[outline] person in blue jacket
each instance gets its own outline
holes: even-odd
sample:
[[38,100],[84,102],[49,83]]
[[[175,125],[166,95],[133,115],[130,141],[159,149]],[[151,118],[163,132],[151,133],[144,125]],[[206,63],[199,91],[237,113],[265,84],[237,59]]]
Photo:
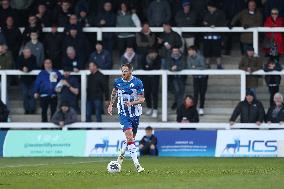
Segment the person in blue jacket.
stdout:
[[52,63],[51,59],[45,59],[44,62],[44,70],[41,71],[38,75],[35,82],[35,89],[34,96],[37,100],[38,97],[40,100],[40,105],[42,109],[42,122],[48,122],[47,113],[49,105],[51,113],[50,117],[52,117],[56,110],[57,104],[57,94],[55,90],[55,88],[58,83],[62,78],[62,77],[61,73],[57,70],[53,69]]

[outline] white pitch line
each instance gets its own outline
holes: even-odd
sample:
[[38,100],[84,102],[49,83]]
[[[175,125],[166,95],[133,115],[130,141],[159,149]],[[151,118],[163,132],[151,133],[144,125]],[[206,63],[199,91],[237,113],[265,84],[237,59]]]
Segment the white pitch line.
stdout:
[[93,163],[104,162],[108,162],[107,160],[103,160],[101,161],[88,161],[78,162],[62,163],[63,164],[56,163],[52,164],[54,163],[47,164],[49,163],[43,164],[23,164],[13,165],[9,165],[1,166],[0,168],[12,168],[27,167],[32,167],[43,166],[58,165],[71,165],[80,164]]

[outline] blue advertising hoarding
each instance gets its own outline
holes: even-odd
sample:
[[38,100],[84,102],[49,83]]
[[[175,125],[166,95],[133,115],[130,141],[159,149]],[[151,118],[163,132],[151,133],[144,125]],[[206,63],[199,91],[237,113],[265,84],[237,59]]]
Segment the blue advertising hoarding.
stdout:
[[158,140],[158,146],[159,156],[163,156],[186,157],[203,156],[206,157],[215,157],[215,152],[217,136],[217,131],[195,131],[183,130],[177,131],[169,130],[167,131],[156,131],[155,134]]

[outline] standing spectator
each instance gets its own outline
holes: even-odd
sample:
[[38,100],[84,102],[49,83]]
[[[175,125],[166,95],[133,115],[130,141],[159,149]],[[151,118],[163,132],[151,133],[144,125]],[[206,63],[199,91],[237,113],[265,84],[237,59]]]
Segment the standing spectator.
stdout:
[[79,21],[77,15],[73,14],[71,14],[68,19],[68,23],[65,25],[64,30],[67,35],[69,35],[69,33],[71,29],[72,27],[73,29],[73,27],[77,29],[78,33],[81,33],[82,31],[82,27],[83,27]]
[[79,10],[77,11],[79,11],[77,15],[78,19],[78,24],[83,27],[90,27],[90,18],[88,14],[88,10],[86,8],[82,7],[83,8],[79,8]]
[[[266,33],[265,40],[266,38],[265,42],[266,42],[264,50],[267,56],[274,57],[279,60],[279,56],[283,55],[284,51],[284,45],[282,33],[278,32],[269,32],[271,33]],[[271,11],[271,16],[270,16],[265,20],[264,25],[266,27],[283,27],[283,18],[279,16],[279,12],[278,9],[274,8]]]
[[7,107],[2,101],[0,98],[0,122],[8,122],[9,112],[8,108]]
[[198,123],[199,121],[199,117],[194,101],[193,97],[191,95],[187,95],[184,99],[184,100],[182,105],[178,107],[177,112],[177,119],[176,117],[177,122],[182,123]]
[[[180,75],[171,75],[169,80],[172,81],[174,90],[175,100],[173,106],[172,104],[172,109],[175,109],[181,105],[183,100],[185,88],[185,80],[184,76]],[[171,54],[167,61],[168,65],[167,66],[169,71],[174,71],[172,72],[180,71],[185,68],[184,63],[184,59],[181,52],[179,48],[175,47],[173,47],[171,51]]]
[[[279,75],[266,75],[265,78],[266,85],[267,85],[269,90],[270,96],[270,106],[274,105],[273,104],[273,99],[275,94],[279,92],[279,88],[281,81],[281,76]],[[282,71],[282,67],[280,63],[275,59],[269,59],[267,63],[264,65],[264,69],[262,69],[266,72],[277,71]]]
[[238,103],[238,104],[234,110],[232,115],[230,119],[230,125],[233,125],[235,122],[238,116],[240,115],[240,123],[255,123],[258,125],[260,125],[264,120],[265,115],[265,111],[262,104],[259,100],[256,99],[254,92],[247,90],[245,100],[242,101]]
[[171,51],[172,47],[179,48],[179,49],[182,48],[182,40],[178,33],[173,31],[171,25],[171,23],[164,23],[163,26],[163,32],[158,38],[158,43],[160,46],[160,51],[159,53],[162,59],[162,68],[164,69],[168,69],[166,61],[166,59],[168,59],[171,54]]
[[112,67],[112,57],[110,53],[106,50],[104,49],[103,44],[103,43],[99,41],[96,43],[95,50],[92,54],[91,54],[89,58],[89,62],[95,62],[99,69],[108,70],[110,70]]
[[208,1],[209,0],[192,0],[190,1],[192,10],[194,10],[197,14],[199,20],[197,20],[201,22],[203,17],[204,17],[205,11],[206,13],[206,8]]
[[[193,75],[193,86],[195,103],[197,106],[199,97],[200,99],[199,110],[199,114],[202,115],[204,114],[204,109],[205,97],[207,89],[208,81],[208,76],[206,75]],[[197,70],[203,70],[207,69],[207,67],[204,61],[204,60],[203,56],[199,53],[197,53],[197,51],[196,47],[192,46],[188,48],[187,67],[188,69]]]
[[11,8],[10,3],[10,1],[8,0],[2,0],[0,10],[0,26],[1,28],[5,26],[5,24],[7,17],[11,16],[16,21],[16,25],[18,24],[17,21],[17,11]]
[[5,44],[1,43],[0,44],[0,70],[10,69],[12,68],[12,64],[13,60],[11,55],[9,51],[7,50],[7,46]]
[[[191,7],[190,1],[189,0],[185,0],[182,5],[183,7],[183,9],[178,12],[175,17],[175,21],[178,27],[195,27],[197,23],[197,15]],[[184,42],[185,49],[191,46],[194,45],[195,40],[195,36],[193,33],[189,33],[183,32],[182,35]]]
[[[95,20],[96,20],[94,25],[98,27],[115,27],[116,25],[116,16],[113,12],[112,7],[112,3],[108,1],[106,1],[103,6],[103,11],[99,11],[97,16]],[[104,32],[103,35],[103,45],[112,55],[114,34],[110,32]]]
[[63,38],[62,34],[57,31],[57,27],[56,25],[52,25],[51,30],[51,32],[46,33],[44,37],[43,44],[44,44],[45,52],[46,56],[50,58],[51,59],[53,63],[53,67],[56,69],[61,69],[62,67],[61,63],[62,59],[62,48]]
[[11,52],[13,57],[13,60],[16,61],[19,53],[20,48],[22,41],[22,34],[18,27],[15,27],[14,21],[13,17],[9,16],[8,16],[6,20],[6,25],[3,29],[3,33],[6,39],[7,44],[8,48]]
[[[25,112],[25,114],[34,114],[36,109],[36,102],[33,95],[35,76],[21,76],[20,81],[22,90],[23,98],[23,105]],[[37,68],[36,59],[37,58],[33,55],[32,54],[31,49],[27,48],[24,48],[22,55],[20,55],[17,62],[17,66],[20,71],[27,73]]]
[[71,107],[70,106],[68,102],[64,101],[62,102],[61,102],[59,110],[52,116],[51,122],[62,127],[66,125],[68,125],[74,123],[78,121],[77,118],[77,114],[75,110]]
[[142,26],[142,30],[138,33],[136,33],[136,37],[137,51],[142,57],[145,56],[150,48],[154,47],[156,41],[156,37],[154,33],[152,33],[147,22],[144,22]]
[[52,117],[56,110],[57,104],[57,95],[55,89],[55,88],[58,83],[62,78],[62,76],[58,70],[53,69],[52,65],[52,61],[49,59],[45,59],[44,64],[44,70],[41,71],[37,77],[35,83],[35,88],[34,97],[36,98],[40,98],[40,105],[42,109],[41,116],[42,114],[42,122],[47,122],[48,120],[47,115],[48,107],[50,106],[51,113],[51,117]]
[[50,27],[52,22],[52,16],[47,8],[45,3],[39,3],[37,7],[36,15],[37,19],[43,28],[44,27]]
[[[130,13],[126,4],[121,2],[120,9],[118,12],[116,19],[116,27],[140,27],[141,24],[139,19],[136,13]],[[118,45],[119,55],[122,55],[127,45],[128,46],[135,46],[135,33],[127,33],[123,32],[125,33],[118,33]]]
[[141,67],[141,59],[140,55],[139,55],[135,52],[133,47],[131,46],[127,46],[125,52],[121,57],[120,59],[120,63],[121,65],[126,64],[131,64],[134,70],[135,69],[140,69]]
[[[258,27],[262,25],[262,16],[261,12],[257,9],[256,2],[253,0],[249,0],[248,3],[248,9],[246,9],[235,15],[231,22],[231,25],[235,25],[238,21],[240,24],[245,29],[246,29],[250,27]],[[252,47],[253,45],[253,34],[250,32],[246,32],[241,34],[240,43],[241,41],[241,51],[244,55],[248,47]]]
[[266,117],[266,121],[269,123],[281,123],[281,125],[284,121],[284,111],[283,96],[279,93],[275,93],[274,98],[274,102],[270,107],[267,112]]
[[[239,69],[243,70],[249,73],[250,74],[261,69],[262,68],[262,64],[260,58],[255,56],[254,55],[254,50],[252,47],[248,47],[247,50],[247,52],[245,56],[243,56],[239,64]],[[246,78],[246,89],[250,89],[255,95],[256,93],[256,88],[258,87],[258,83],[259,77],[255,75],[247,75]]]
[[145,128],[145,131],[146,135],[139,141],[139,145],[140,155],[147,155],[156,156],[157,154],[157,138],[153,133],[153,128],[150,126],[149,126]]
[[[143,83],[145,92],[144,97],[145,95],[146,107],[147,105],[146,115],[151,115],[151,117],[156,118],[157,118],[158,114],[158,102],[159,88],[160,76],[158,75],[146,75],[148,76],[143,76]],[[143,57],[142,66],[143,70],[160,70],[161,68],[161,59],[156,49],[152,48],[151,50],[150,48],[147,55]]]
[[82,63],[79,58],[78,58],[76,54],[76,49],[75,51],[74,47],[70,46],[71,47],[68,47],[66,51],[67,57],[64,57],[62,63],[63,68],[68,68],[69,70],[73,70],[75,72],[79,72],[82,67]]
[[[206,59],[205,61],[207,66],[210,68],[211,60],[209,59],[216,58],[217,65],[217,69],[223,69],[223,65],[221,63],[221,53],[222,49],[221,45],[222,41],[222,36],[218,33],[208,33],[204,34],[204,55]],[[217,8],[217,4],[213,1],[212,0],[208,3],[207,7],[208,11],[205,13],[202,24],[206,27],[218,27],[225,26],[226,24],[225,16],[224,12],[218,9]]]
[[153,0],[150,4],[147,11],[147,18],[149,23],[151,27],[158,27],[162,26],[162,24],[170,21],[171,19],[171,10],[168,1],[164,0]]
[[60,93],[60,98],[61,102],[66,101],[64,102],[68,102],[71,107],[79,113],[78,99],[79,91],[79,84],[78,79],[74,76],[70,75],[73,70],[72,67],[70,70],[70,67],[66,67],[62,70],[64,70],[63,77],[60,81],[55,88],[55,91],[59,93]]
[[23,45],[25,45],[30,39],[32,31],[33,32],[37,32],[38,36],[38,39],[40,39],[42,31],[42,27],[39,22],[36,16],[37,15],[30,15],[28,18],[28,24],[25,28],[23,32]]
[[37,65],[38,68],[41,68],[42,66],[42,65],[44,58],[44,48],[42,43],[40,42],[39,42],[38,38],[39,36],[37,31],[31,31],[30,38],[31,40],[24,46],[26,47],[30,49],[31,49],[32,54],[36,57]]
[[108,104],[109,96],[108,91],[108,87],[105,82],[105,76],[99,71],[97,66],[94,62],[90,62],[89,65],[90,74],[87,79],[87,100],[86,121],[88,122],[92,122],[92,117],[93,111],[95,108],[96,116],[96,121],[98,122],[102,122],[103,104],[104,98],[106,102],[106,104]]
[[69,18],[73,13],[71,7],[71,3],[67,0],[63,0],[62,2],[57,9],[55,9],[54,13],[54,17],[53,15],[55,22],[56,20],[56,24],[60,27],[65,27],[67,25]]
[[265,17],[269,17],[271,13],[271,10],[275,8],[277,8],[279,11],[280,16],[283,17],[284,17],[284,1],[282,0],[266,0],[265,4],[264,5],[264,15]]

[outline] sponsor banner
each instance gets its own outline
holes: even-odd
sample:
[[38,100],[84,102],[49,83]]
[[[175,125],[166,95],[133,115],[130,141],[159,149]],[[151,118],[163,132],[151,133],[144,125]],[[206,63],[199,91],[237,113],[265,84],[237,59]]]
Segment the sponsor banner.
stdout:
[[84,156],[84,151],[86,136],[86,131],[46,131],[48,130],[37,131],[29,130],[25,131],[21,130],[22,131],[8,131],[4,144],[3,149],[3,157],[45,157],[68,156]]
[[0,157],[3,157],[3,147],[5,139],[7,132],[8,131],[0,131]]
[[276,157],[278,154],[278,141],[284,140],[284,130],[219,130],[217,136],[216,154],[214,155],[217,157]]
[[[87,132],[86,143],[85,153],[84,155],[88,157],[93,156],[113,157],[118,155],[124,141],[125,141],[125,137],[124,133],[120,130],[92,130],[94,131],[89,131]],[[139,142],[145,134],[145,130],[138,130],[137,134],[136,135],[136,144],[138,150]],[[125,155],[129,155],[127,151]]]
[[201,156],[205,156],[214,157],[215,153],[217,131],[190,131],[186,130],[174,131],[170,131],[156,131],[155,134],[157,136],[158,144],[158,148],[159,156],[165,156],[184,157]]

